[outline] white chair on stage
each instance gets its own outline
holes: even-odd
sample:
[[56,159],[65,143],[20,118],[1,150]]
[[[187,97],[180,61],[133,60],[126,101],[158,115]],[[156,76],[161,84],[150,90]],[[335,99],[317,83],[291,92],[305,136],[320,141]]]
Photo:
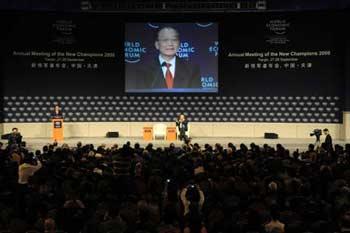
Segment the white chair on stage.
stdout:
[[[187,137],[188,139],[190,136],[190,124],[187,124],[187,132],[186,130],[185,134]],[[177,126],[176,128],[177,136],[177,140],[179,140],[180,132]]]
[[166,131],[167,125],[162,123],[158,123],[154,125],[153,126],[153,137],[154,141],[157,137],[162,137],[163,141],[164,140],[166,139]]

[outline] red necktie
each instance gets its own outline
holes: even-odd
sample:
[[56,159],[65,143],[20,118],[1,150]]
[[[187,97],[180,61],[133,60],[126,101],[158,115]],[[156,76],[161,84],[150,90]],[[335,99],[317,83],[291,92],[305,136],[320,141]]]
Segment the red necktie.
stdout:
[[171,72],[169,68],[170,68],[171,64],[170,63],[166,63],[166,73],[165,75],[167,88],[169,89],[173,88],[173,77]]

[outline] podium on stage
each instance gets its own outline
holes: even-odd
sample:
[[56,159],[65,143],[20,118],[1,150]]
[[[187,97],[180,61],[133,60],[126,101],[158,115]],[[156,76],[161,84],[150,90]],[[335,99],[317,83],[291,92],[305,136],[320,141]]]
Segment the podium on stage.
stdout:
[[153,127],[143,127],[143,139],[146,141],[151,141],[153,138]]
[[63,139],[63,118],[52,118],[52,132],[53,132],[52,136],[54,141],[62,141]]
[[167,127],[166,132],[166,140],[169,141],[175,141],[177,136],[176,127]]

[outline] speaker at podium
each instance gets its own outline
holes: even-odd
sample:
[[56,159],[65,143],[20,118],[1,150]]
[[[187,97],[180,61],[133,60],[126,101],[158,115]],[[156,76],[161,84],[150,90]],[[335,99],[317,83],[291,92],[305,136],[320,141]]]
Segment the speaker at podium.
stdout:
[[62,141],[63,139],[63,118],[53,118],[52,121],[52,128],[53,126],[52,130],[53,134],[52,136],[54,141]]
[[63,116],[61,111],[58,105],[56,105],[54,110],[51,115],[52,117],[52,136],[54,141],[62,141],[63,139]]

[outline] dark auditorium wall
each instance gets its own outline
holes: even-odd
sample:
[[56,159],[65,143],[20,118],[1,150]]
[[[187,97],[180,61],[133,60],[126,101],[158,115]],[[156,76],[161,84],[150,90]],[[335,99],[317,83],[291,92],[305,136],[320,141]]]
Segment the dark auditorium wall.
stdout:
[[[350,34],[348,33],[346,33],[346,34],[344,37],[346,41],[346,47],[345,52],[346,50],[345,63],[344,61],[345,67],[345,86],[344,84],[345,89],[344,91],[346,96],[345,105],[345,111],[350,111]],[[350,18],[349,9],[347,16],[347,21],[345,22],[349,22]]]
[[[215,122],[296,122],[341,123],[344,106],[349,110],[349,95],[344,86],[349,90],[350,62],[349,40],[344,40],[345,32],[338,27],[339,22],[347,22],[346,12],[336,11],[315,12],[210,14],[175,15],[171,14],[146,15],[150,22],[217,22],[219,30],[218,79],[219,89],[218,93],[188,94],[175,93],[171,94],[134,94],[124,93],[124,24],[130,22],[144,22],[145,15],[127,14],[103,14],[7,13],[1,14],[1,27],[5,32],[1,38],[1,97],[3,122],[49,122],[51,108],[57,103],[61,104],[67,121],[75,122],[94,121],[173,121],[177,114],[184,112],[190,115],[190,121]],[[67,62],[69,66],[63,66],[63,59],[73,58],[65,55],[54,61],[50,61],[52,54],[57,52],[70,54],[82,52],[87,54],[102,53],[106,57],[84,57],[84,61]],[[212,46],[214,42],[207,47],[209,54]],[[197,35],[188,35],[195,41]],[[114,53],[115,57],[107,56]],[[34,55],[27,52],[34,51]]]

